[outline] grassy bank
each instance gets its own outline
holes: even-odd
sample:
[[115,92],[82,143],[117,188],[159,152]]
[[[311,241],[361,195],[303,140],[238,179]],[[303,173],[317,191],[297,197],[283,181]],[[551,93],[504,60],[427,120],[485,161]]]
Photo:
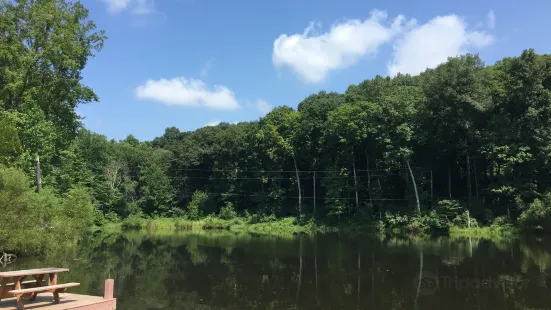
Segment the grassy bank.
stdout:
[[122,222],[122,228],[126,230],[133,229],[162,230],[206,230],[213,229],[226,230],[267,235],[291,235],[299,233],[310,234],[326,230],[324,225],[311,221],[299,223],[295,217],[289,217],[278,219],[271,217],[260,218],[256,217],[236,217],[232,219],[224,219],[212,216],[207,217],[199,220],[191,220],[183,218],[159,218],[151,219],[129,218]]
[[[208,216],[199,220],[192,220],[184,218],[162,218],[146,219],[135,217],[131,217],[125,220],[120,225],[110,225],[106,228],[113,230],[117,226],[125,230],[159,230],[163,231],[202,230],[225,230],[242,233],[251,233],[264,235],[289,236],[296,234],[313,234],[323,232],[339,232],[352,235],[374,234],[389,235],[403,235],[428,236],[433,235],[429,231],[419,230],[421,231],[393,228],[395,229],[381,229],[373,224],[348,223],[336,226],[329,226],[312,220],[299,222],[295,217],[277,218],[271,216],[263,217],[254,216],[246,217],[236,217],[229,220],[214,216]],[[453,238],[461,238],[498,239],[511,237],[519,234],[519,230],[509,224],[502,225],[478,226],[469,228],[456,226],[449,227],[449,236]]]
[[491,226],[467,228],[451,226],[449,232],[450,237],[455,238],[469,238],[467,237],[482,239],[497,239],[515,236],[519,234],[519,230],[511,225],[503,226],[497,226],[493,225]]

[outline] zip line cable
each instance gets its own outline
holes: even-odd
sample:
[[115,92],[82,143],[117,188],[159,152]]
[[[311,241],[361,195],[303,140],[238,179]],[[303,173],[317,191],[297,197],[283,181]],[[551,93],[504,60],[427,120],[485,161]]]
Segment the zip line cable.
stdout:
[[[207,192],[206,195],[209,196],[224,196],[247,197],[271,198],[299,199],[299,196],[272,196],[266,195],[244,194],[237,194],[215,193],[211,193]],[[338,200],[355,200],[355,198],[341,197],[343,198],[335,197],[325,197],[303,196],[302,199],[313,199]],[[375,198],[371,199],[367,198],[363,198],[358,201],[405,201],[410,199],[402,199],[380,198]],[[179,197],[192,197],[192,194],[188,193],[185,195],[179,195]]]
[[[192,171],[215,172],[234,172],[241,173],[239,172],[250,173],[296,173],[296,170],[248,170],[226,169],[210,169],[188,168],[179,168],[177,169],[170,169],[170,171]],[[408,168],[396,168],[392,169],[356,169],[357,172],[377,172],[393,170],[403,170],[408,172]],[[340,173],[340,171],[324,170],[298,170],[299,173]],[[420,167],[412,167],[412,170],[420,170],[425,172],[429,172],[429,169],[423,169]],[[350,173],[354,170],[350,169]]]
[[[293,176],[287,177],[255,177],[257,178],[251,177],[230,177],[232,176],[224,177],[201,177],[189,176],[180,176],[181,178],[190,179],[216,180],[261,180],[265,179],[272,180],[284,180],[297,179]],[[352,176],[344,176],[342,177],[314,177],[316,178],[310,177],[302,177],[299,179],[303,180],[324,179],[346,179],[355,178]],[[387,174],[389,175],[370,176],[370,178],[384,176],[402,176],[397,174]],[[356,176],[357,179],[363,178],[367,178],[367,176]]]

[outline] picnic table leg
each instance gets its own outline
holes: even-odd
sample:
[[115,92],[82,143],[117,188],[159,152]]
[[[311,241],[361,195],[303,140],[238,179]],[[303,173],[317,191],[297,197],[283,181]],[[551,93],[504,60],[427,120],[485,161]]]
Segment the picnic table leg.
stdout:
[[[57,283],[57,274],[53,273],[50,273],[49,276],[49,285],[56,285]],[[53,293],[54,297],[54,301],[57,305],[59,302],[59,294],[55,291]]]
[[60,302],[59,293],[62,293],[66,292],[66,288],[60,288],[62,289],[58,289],[54,290],[54,298],[55,304],[59,304]]
[[[22,285],[24,279],[28,276],[24,275],[20,277],[19,277],[17,281],[15,281],[15,286],[16,284],[15,289],[19,289],[23,288]],[[26,293],[28,294],[23,294],[22,297],[29,298],[31,298],[33,294],[34,293]],[[17,288],[17,284],[19,284],[19,288]],[[15,280],[15,278],[13,279]]]
[[6,287],[9,280],[9,278],[2,278],[2,281],[0,289],[0,300],[4,297],[7,292],[7,287]]
[[49,283],[50,287],[52,285],[56,285],[57,283],[57,274],[53,273],[50,273],[49,276]]
[[[37,276],[32,276],[35,278],[36,282],[36,287],[42,287],[43,285],[43,281],[44,275],[39,275]],[[32,293],[32,295],[30,299],[30,301],[34,301],[37,297],[38,293]]]
[[23,297],[23,295],[22,294],[18,294],[17,296],[16,294],[17,305],[17,309],[20,310],[24,310]]
[[[23,299],[23,294],[19,294],[17,296],[16,294],[17,305],[17,309],[19,310],[23,310],[24,308]],[[21,280],[25,277],[13,277],[14,283],[14,289],[16,290],[20,290],[21,288]]]
[[16,290],[20,290],[21,288],[21,280],[25,277],[13,277],[14,281],[14,289]]

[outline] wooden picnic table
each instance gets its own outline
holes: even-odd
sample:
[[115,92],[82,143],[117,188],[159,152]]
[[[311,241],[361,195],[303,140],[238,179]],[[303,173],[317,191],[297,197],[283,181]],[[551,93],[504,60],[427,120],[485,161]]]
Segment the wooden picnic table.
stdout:
[[[39,292],[50,292],[54,293],[54,298],[56,303],[59,303],[59,293],[64,291],[69,287],[78,286],[78,283],[70,283],[61,285],[57,285],[57,274],[60,273],[69,271],[69,269],[61,268],[42,268],[38,269],[20,270],[16,271],[0,272],[0,300],[4,297],[13,296],[17,297],[20,308],[21,310],[23,308],[22,297],[30,298],[31,301],[35,300]],[[27,277],[32,277],[35,279],[28,281],[23,281]],[[48,280],[47,285],[44,285],[45,276],[48,276]]]

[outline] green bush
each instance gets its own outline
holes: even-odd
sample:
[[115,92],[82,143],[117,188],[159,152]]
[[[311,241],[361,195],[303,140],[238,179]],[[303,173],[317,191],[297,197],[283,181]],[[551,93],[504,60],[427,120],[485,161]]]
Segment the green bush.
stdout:
[[122,222],[122,228],[125,229],[140,229],[146,226],[146,221],[139,215],[131,215]]
[[461,214],[457,215],[452,221],[451,223],[453,226],[465,228],[471,227],[472,228],[479,227],[478,221],[474,218],[468,213],[470,211],[466,211]]
[[513,224],[504,216],[499,216],[494,219],[491,225],[492,226],[509,226]]
[[422,216],[422,221],[424,226],[427,231],[447,231],[449,228],[449,223],[434,210],[433,210],[429,212],[429,213]]
[[192,199],[188,206],[187,211],[187,215],[190,219],[195,220],[197,220],[203,215],[208,198],[207,194],[201,191],[195,191],[193,194]]
[[540,199],[536,199],[529,205],[527,209],[522,212],[518,219],[518,221],[521,227],[526,230],[533,230],[549,232],[551,231],[551,192],[549,192]]
[[220,209],[219,216],[222,220],[223,219],[229,220],[237,217],[237,212],[234,210],[232,202],[227,202],[225,206]]
[[82,235],[93,224],[95,208],[92,203],[90,193],[84,188],[79,186],[69,190],[67,194],[63,197],[60,211],[62,212],[63,216],[56,219],[63,221],[58,224],[65,226],[65,232],[68,236],[75,235]]
[[421,217],[412,217],[406,225],[405,228],[408,233],[417,234],[423,233],[427,231],[427,227],[425,226]]
[[80,187],[70,189],[65,196],[57,196],[46,187],[39,193],[35,193],[28,185],[28,180],[23,172],[14,168],[7,168],[0,166],[0,217],[0,250],[10,251],[25,255],[40,254],[47,250],[64,246],[68,243],[72,243],[86,232],[93,222],[94,216],[94,209],[88,192]]
[[382,221],[380,220],[376,222],[376,229],[380,232],[384,231],[397,234],[402,233],[420,234],[438,231],[447,231],[449,227],[447,221],[443,218],[434,210],[433,211],[419,215],[409,215],[395,214],[387,212],[384,216]]
[[274,214],[268,215],[257,213],[256,213],[251,216],[250,217],[249,222],[250,224],[263,223],[268,223],[277,221],[277,217]]
[[459,202],[455,200],[441,200],[437,202],[436,210],[437,214],[441,217],[445,218],[447,221],[451,223],[455,218],[459,216],[465,212],[465,208],[461,206]]
[[375,230],[380,233],[381,233],[385,232],[386,228],[385,222],[381,220],[377,220],[375,224]]

